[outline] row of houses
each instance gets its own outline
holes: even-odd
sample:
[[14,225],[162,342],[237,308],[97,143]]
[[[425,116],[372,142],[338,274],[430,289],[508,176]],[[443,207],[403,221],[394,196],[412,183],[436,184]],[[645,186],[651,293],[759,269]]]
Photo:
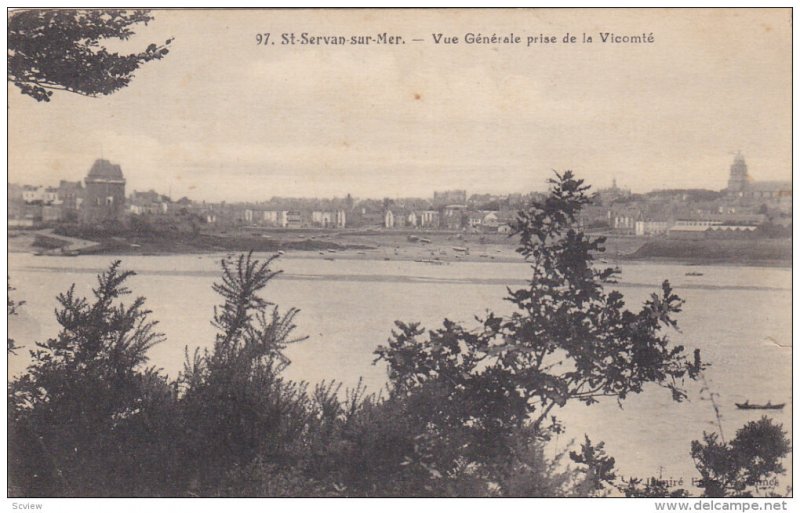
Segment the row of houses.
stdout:
[[448,205],[439,210],[425,210],[419,211],[403,209],[387,209],[384,214],[383,227],[389,229],[398,229],[409,228],[481,231],[493,231],[508,232],[515,216],[512,211],[484,211],[470,210],[464,205]]
[[29,227],[41,222],[52,222],[64,220],[76,220],[85,196],[85,192],[81,182],[62,181],[55,187],[8,184],[8,226]]
[[608,210],[609,227],[616,233],[641,237],[650,237],[664,235],[682,238],[693,238],[702,233],[719,232],[751,232],[756,230],[758,226],[763,224],[769,220],[765,214],[726,212],[682,212],[662,218],[647,217],[645,209],[627,207],[619,209],[612,208]]
[[[249,208],[245,208],[240,211],[240,216],[234,216],[234,220],[249,225],[289,228],[305,228],[309,227],[330,228],[344,228],[347,224],[347,217],[345,209],[304,211],[298,210],[269,210]],[[215,223],[219,220],[215,215],[209,222]],[[211,207],[211,213],[215,208]]]
[[[62,181],[55,187],[9,185],[8,221],[10,226],[30,226],[38,222],[79,221],[86,223],[121,221],[130,216],[165,216],[189,214],[210,225],[223,226],[239,225],[287,228],[328,228],[439,229],[457,231],[509,231],[518,208],[537,195],[467,195],[465,190],[435,191],[432,199],[413,198],[354,201],[350,195],[343,199],[318,199],[274,198],[266,202],[237,204],[194,202],[185,197],[175,201],[152,190],[125,195],[125,180],[120,166],[99,158],[94,163],[83,182]],[[578,220],[584,228],[642,237],[715,231],[746,232],[767,221],[791,220],[792,182],[760,182],[752,180],[743,157],[738,154],[731,166],[728,187],[719,192],[699,189],[654,191],[646,194],[634,194],[613,182],[612,186],[598,191],[591,204],[584,207]]]
[[[356,206],[349,211],[343,208],[327,209],[274,209],[242,204],[193,202],[185,197],[173,202],[168,196],[152,191],[136,191],[114,202],[115,197],[90,205],[86,203],[86,191],[80,182],[62,182],[59,187],[52,188],[9,185],[9,222],[11,226],[32,226],[39,223],[82,220],[80,213],[90,206],[95,210],[103,208],[118,221],[132,215],[137,216],[157,217],[190,214],[196,215],[203,223],[220,226],[242,225],[293,229],[308,228],[338,229],[353,228],[480,230],[497,230],[501,225],[509,223],[514,215],[502,212],[469,210],[465,205],[448,205],[437,210],[429,209],[420,210],[397,207],[382,208],[378,205]],[[115,215],[119,207],[123,215]]]
[[71,182],[62,180],[58,187],[52,187],[25,185],[8,184],[8,198],[10,202],[32,204],[65,205],[66,208],[78,209],[83,197],[83,187],[81,182]]
[[134,191],[127,197],[125,193],[126,181],[120,165],[101,158],[94,161],[83,182],[61,181],[58,187],[50,187],[9,184],[8,220],[10,226],[32,226],[36,224],[65,221],[92,224],[111,222],[126,222],[133,216],[158,216],[190,215],[206,224],[220,226],[266,226],[284,228],[413,228],[458,230],[499,229],[513,217],[497,212],[477,209],[493,204],[500,208],[528,200],[528,195],[511,195],[505,196],[481,195],[468,198],[465,190],[434,191],[432,201],[420,198],[365,200],[356,203],[350,195],[343,199],[313,199],[277,198],[258,204],[238,204],[194,202],[186,198],[174,201],[170,197],[153,191]]
[[220,224],[231,223],[258,226],[288,228],[329,228],[333,229],[356,228],[387,229],[430,229],[486,231],[506,231],[514,216],[513,212],[483,211],[468,210],[465,205],[450,205],[437,210],[432,209],[420,210],[392,207],[381,210],[371,210],[365,207],[354,208],[348,212],[344,209],[322,210],[277,210],[253,208],[238,209],[232,205],[206,205],[206,222]]

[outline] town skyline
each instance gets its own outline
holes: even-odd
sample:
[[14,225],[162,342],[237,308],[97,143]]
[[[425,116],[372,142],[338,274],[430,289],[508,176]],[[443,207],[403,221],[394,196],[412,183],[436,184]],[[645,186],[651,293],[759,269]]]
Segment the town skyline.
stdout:
[[[171,192],[173,187],[169,186],[164,190],[159,186],[151,184],[129,189],[129,194],[148,192],[154,192],[173,201],[185,198],[198,202],[215,203],[261,203],[276,199],[322,200],[331,199],[343,199],[349,196],[356,200],[374,200],[379,201],[385,199],[397,200],[402,199],[431,199],[437,192],[465,191],[467,197],[478,196],[506,197],[545,192],[548,184],[544,181],[541,187],[527,190],[507,191],[499,191],[471,190],[465,187],[445,187],[437,190],[431,189],[427,194],[417,195],[398,195],[380,194],[373,196],[359,196],[349,193],[324,196],[291,196],[271,195],[265,196],[259,199],[241,200],[230,198],[224,198],[220,200],[212,200],[186,195],[177,196]],[[710,189],[699,187],[677,187],[666,189],[636,190],[625,183],[618,183],[616,177],[612,176],[608,183],[598,184],[589,184],[591,193],[617,188],[628,191],[634,194],[644,194],[666,190],[704,190],[721,191],[726,188],[727,174],[725,174],[721,187]],[[74,180],[61,176],[55,176],[47,183],[16,182],[8,181],[9,185],[40,188],[47,190],[56,190],[61,182],[79,183],[85,181],[86,171],[81,176]],[[120,165],[120,163],[101,157],[91,161],[105,160],[115,165]],[[126,171],[125,178],[127,183],[132,182]],[[555,172],[562,172],[557,170],[552,170],[551,177],[555,177]],[[750,177],[758,180],[758,177]]]
[[[405,199],[424,199],[432,197],[436,191],[461,190],[466,191],[468,197],[474,195],[509,196],[543,192],[547,189],[547,179],[555,177],[556,172],[561,173],[565,171],[552,169],[538,187],[532,187],[526,190],[505,191],[489,190],[477,190],[455,185],[447,185],[435,190],[431,189],[426,193],[416,195],[388,194],[379,194],[372,196],[361,196],[348,192],[323,196],[291,195],[270,194],[250,199],[232,198],[210,199],[184,194],[177,195],[173,193],[171,184],[166,185],[142,184],[125,170],[127,184],[141,184],[136,187],[129,187],[129,192],[155,192],[175,201],[183,197],[199,202],[218,203],[257,203],[277,198],[296,199],[326,199],[351,197],[360,200]],[[646,190],[634,187],[629,184],[619,182],[613,174],[605,183],[591,183],[576,172],[577,177],[584,180],[592,192],[618,187],[629,191],[633,194],[645,194],[665,190],[705,190],[720,191],[726,188],[728,173],[726,168],[720,175],[719,187],[698,187],[694,186],[657,188]],[[60,182],[82,182],[91,165],[84,172],[66,176],[54,176],[46,183],[36,183],[11,180],[9,175],[9,184],[48,188],[57,188]],[[122,166],[122,163],[103,157],[92,159],[93,163],[99,160],[107,160],[113,164]],[[750,178],[761,181],[766,181],[756,174],[751,172]],[[740,152],[730,152],[729,156],[740,155],[747,157]],[[730,157],[727,164],[729,166],[734,157]]]
[[[434,190],[431,197],[382,198],[357,198],[349,194],[345,197],[319,198],[272,197],[255,202],[224,201],[217,203],[194,200],[184,196],[177,200],[153,190],[125,192],[127,181],[121,166],[106,159],[97,159],[82,182],[60,181],[58,187],[8,184],[9,223],[19,227],[45,226],[50,223],[78,222],[83,226],[111,224],[123,226],[142,215],[176,219],[189,218],[195,231],[199,221],[208,225],[273,226],[288,228],[366,228],[380,226],[387,228],[422,228],[510,230],[516,208],[522,208],[540,193],[535,191],[503,195],[468,193],[463,189]],[[788,181],[762,181],[750,175],[744,155],[737,153],[730,165],[727,186],[719,191],[704,189],[667,189],[638,194],[618,185],[615,178],[610,187],[596,189],[580,220],[581,225],[633,232],[639,236],[661,235],[669,230],[678,233],[686,226],[693,233],[699,225],[704,230],[756,230],[759,225],[778,223],[784,225],[791,220],[792,183]]]
[[[531,10],[493,19],[484,13],[431,10],[379,12],[363,18],[355,11],[328,12],[324,17],[308,15],[301,29],[320,34],[337,26],[359,33],[381,29],[423,38],[421,46],[350,48],[258,47],[254,34],[298,30],[296,16],[282,11],[153,11],[154,21],[116,49],[174,37],[169,56],[139,70],[128,87],[101,99],[57,93],[49,103],[39,103],[12,90],[9,97],[9,182],[47,183],[80,179],[99,156],[124,166],[131,190],[155,188],[206,201],[252,201],[264,196],[309,197],[343,196],[376,197],[422,196],[433,190],[460,188],[496,194],[545,189],[553,170],[571,170],[596,188],[609,186],[613,177],[636,192],[675,188],[723,189],[727,167],[734,152],[744,151],[753,175],[762,180],[789,180],[791,168],[791,112],[784,107],[791,99],[791,76],[785,41],[790,35],[790,20],[780,11],[693,12],[665,11],[662,17],[631,9],[613,17],[616,32],[639,32],[645,20],[657,40],[649,46],[520,48],[434,45],[430,34],[456,32],[467,25],[499,32],[539,28],[555,33],[599,30],[592,12]],[[757,38],[740,38],[758,23],[771,27]],[[226,37],[208,38],[203,34],[222,34]]]

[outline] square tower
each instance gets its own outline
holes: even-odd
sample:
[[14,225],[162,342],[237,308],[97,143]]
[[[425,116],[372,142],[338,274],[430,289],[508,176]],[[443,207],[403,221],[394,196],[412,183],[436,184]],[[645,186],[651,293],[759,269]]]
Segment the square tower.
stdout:
[[81,206],[81,212],[80,219],[82,223],[90,224],[111,221],[122,221],[125,207],[125,182],[120,166],[103,159],[97,159],[85,179],[85,198]]

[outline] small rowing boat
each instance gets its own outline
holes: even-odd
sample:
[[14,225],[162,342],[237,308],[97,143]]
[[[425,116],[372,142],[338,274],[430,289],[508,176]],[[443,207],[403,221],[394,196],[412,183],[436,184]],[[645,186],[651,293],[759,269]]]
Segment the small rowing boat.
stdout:
[[738,409],[760,409],[783,409],[786,403],[773,404],[769,401],[765,404],[750,404],[749,400],[744,403],[735,403]]

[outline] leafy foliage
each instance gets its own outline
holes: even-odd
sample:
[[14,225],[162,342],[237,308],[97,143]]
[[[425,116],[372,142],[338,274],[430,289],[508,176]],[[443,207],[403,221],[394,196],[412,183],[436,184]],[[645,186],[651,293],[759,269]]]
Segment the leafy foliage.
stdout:
[[[621,293],[604,291],[619,271],[595,268],[593,254],[602,250],[602,239],[589,239],[571,227],[586,198],[583,184],[568,172],[553,181],[553,194],[519,214],[520,253],[531,263],[532,275],[528,287],[507,292],[516,311],[506,318],[489,313],[474,330],[445,319],[441,328],[427,332],[416,323],[397,322],[387,345],[377,348],[376,359],[388,362],[390,385],[386,397],[367,394],[362,385],[343,392],[336,383],[307,384],[288,381],[281,374],[290,363],[284,350],[304,338],[295,335],[297,308],[282,313],[262,293],[279,272],[271,270],[276,256],[259,262],[252,253],[222,260],[222,277],[212,288],[222,298],[212,317],[217,333],[210,349],[187,351],[184,370],[174,382],[147,365],[146,351],[161,340],[142,298],[123,304],[129,272],[122,272],[118,261],[99,277],[91,299],[77,297],[74,286],[58,297],[57,319],[62,328],[58,337],[36,345],[28,372],[9,385],[9,495],[34,496],[569,496],[603,495],[616,487],[631,497],[683,494],[654,481],[631,480],[618,485],[613,459],[588,439],[568,456],[577,467],[564,466],[563,453],[545,457],[548,440],[564,429],[550,410],[575,400],[589,405],[605,395],[621,401],[650,382],[666,387],[678,401],[684,398],[683,379],[695,379],[703,367],[697,351],[690,363],[680,347],[672,347],[661,329],[677,327],[673,317],[682,305],[667,283],[637,311],[626,310]],[[780,427],[765,421],[744,427],[730,444],[720,443],[711,435],[691,448],[709,494],[744,494],[764,477],[782,471],[779,460],[789,451]]]
[[617,477],[614,471],[615,459],[606,455],[603,441],[594,446],[588,436],[585,436],[585,441],[581,446],[581,452],[570,451],[570,459],[576,463],[584,466],[581,471],[585,474],[585,481],[586,495],[603,490],[607,484],[612,484]]
[[[780,424],[775,424],[772,419],[764,416],[758,421],[751,421],[738,430],[734,439],[726,443],[720,433],[703,433],[703,442],[695,440],[691,444],[691,454],[701,478],[695,482],[703,489],[703,497],[735,497],[776,496],[772,490],[776,486],[775,476],[786,473],[780,461],[791,451],[790,442]],[[614,485],[628,497],[689,497],[689,492],[682,488],[670,489],[665,482],[655,478],[645,480],[633,478]]]
[[290,362],[283,353],[286,346],[304,338],[292,338],[296,308],[281,316],[276,307],[262,298],[259,293],[277,273],[269,267],[277,256],[260,263],[249,254],[222,260],[222,281],[212,287],[224,300],[215,310],[213,324],[219,330],[212,351],[194,352],[193,358],[188,358],[179,381],[182,392],[180,403],[187,432],[185,449],[190,460],[208,459],[214,463],[195,466],[198,475],[193,477],[200,491],[217,488],[223,480],[225,469],[232,466],[243,467],[253,464],[256,455],[265,453],[277,458],[284,457],[287,450],[280,442],[302,432],[313,414],[304,384],[286,382],[278,374]]
[[703,441],[693,441],[691,445],[691,454],[697,469],[701,475],[700,485],[704,490],[704,496],[711,497],[752,496],[762,483],[771,477],[785,472],[780,460],[792,449],[781,424],[775,424],[772,419],[765,416],[759,420],[748,422],[745,426],[738,430],[734,439],[728,443],[721,441],[716,433],[704,433]]
[[[147,350],[162,340],[140,296],[127,306],[119,300],[130,292],[124,284],[133,273],[119,270],[120,262],[116,261],[99,278],[92,299],[78,297],[73,287],[57,298],[60,306],[55,315],[62,329],[57,337],[35,345],[36,349],[30,351],[32,362],[26,373],[9,386],[10,446],[14,449],[10,457],[11,475],[18,480],[11,486],[26,486],[31,494],[76,496],[116,494],[122,489],[132,494],[146,494],[170,473],[170,465],[158,465],[156,458],[139,457],[155,454],[146,447],[163,447],[169,438],[163,431],[171,429],[169,411],[174,408],[175,389],[152,368],[145,368]],[[129,482],[137,467],[154,465],[146,475]]]
[[602,238],[592,239],[574,229],[578,212],[588,201],[585,185],[568,171],[552,180],[551,194],[542,201],[533,200],[527,209],[519,213],[514,231],[521,239],[519,251],[531,265],[532,274],[527,287],[509,291],[508,299],[517,309],[508,318],[489,313],[479,328],[470,331],[446,319],[442,329],[430,331],[426,340],[419,325],[398,322],[389,344],[377,350],[378,359],[388,362],[394,394],[407,394],[433,381],[446,389],[448,403],[468,405],[455,421],[495,435],[529,423],[537,437],[547,438],[558,421],[547,424],[552,409],[573,400],[591,404],[604,395],[622,401],[631,393],[640,393],[648,382],[668,388],[677,402],[687,397],[682,385],[685,378],[695,379],[703,366],[697,353],[694,362],[687,359],[682,346],[672,346],[662,328],[678,328],[673,315],[681,311],[682,302],[666,280],[638,312],[627,310],[621,292],[605,292],[605,285],[613,283],[620,270],[593,266],[594,254],[604,251]]
[[681,498],[690,496],[688,491],[682,488],[678,489],[670,489],[664,481],[653,478],[645,480],[638,478],[633,478],[622,483],[624,485],[619,487],[626,497],[635,498]]
[[62,90],[87,96],[108,95],[128,85],[139,66],[150,61],[162,59],[167,53],[172,39],[168,39],[163,45],[149,44],[143,51],[125,55],[109,52],[102,44],[103,40],[110,39],[126,40],[134,35],[133,26],[151,21],[154,17],[146,10],[54,9],[32,9],[18,11],[11,14],[8,21],[8,81],[18,87],[22,93],[40,101],[49,102],[54,90]]
[[[7,283],[7,316],[10,317],[18,314],[18,310],[24,303],[24,301],[17,301],[12,298],[11,294],[15,289],[10,285],[10,278]],[[16,344],[16,342],[11,337],[7,337],[7,354],[9,355],[16,354],[16,351],[20,349]]]

